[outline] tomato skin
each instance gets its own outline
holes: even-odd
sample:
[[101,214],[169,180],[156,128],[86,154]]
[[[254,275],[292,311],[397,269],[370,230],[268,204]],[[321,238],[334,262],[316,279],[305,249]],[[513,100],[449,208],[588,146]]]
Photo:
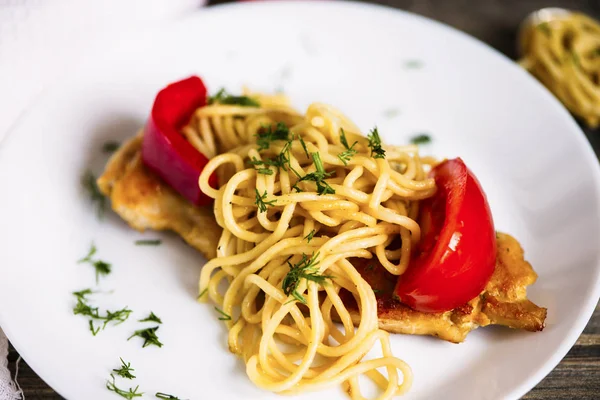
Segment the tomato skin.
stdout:
[[[149,118],[145,128],[142,146],[142,160],[147,167],[163,179],[166,183],[191,202],[198,205],[209,205],[213,200],[200,191],[198,180],[200,174],[208,162],[208,158],[193,147],[180,133],[180,129],[187,124],[196,109],[206,104],[207,92],[205,85],[198,76],[191,77],[172,83],[160,91],[157,95]],[[216,187],[216,175],[213,174],[209,179],[211,186]]]
[[394,294],[405,304],[416,310],[424,312],[444,312],[463,305],[481,293],[495,269],[496,253],[496,242],[494,225],[490,209],[485,195],[477,179],[460,158],[445,161],[432,169],[430,176],[435,179],[438,190],[433,197],[422,202],[420,223],[423,230],[422,240],[416,250],[416,256],[405,273],[399,277]]

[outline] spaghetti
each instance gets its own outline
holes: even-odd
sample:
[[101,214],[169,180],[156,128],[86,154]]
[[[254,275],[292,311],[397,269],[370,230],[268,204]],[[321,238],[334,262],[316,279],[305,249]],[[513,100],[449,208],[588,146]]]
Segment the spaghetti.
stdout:
[[563,12],[557,14],[548,21],[541,22],[525,30],[522,37],[522,49],[524,56],[519,62],[559,98],[562,103],[573,113],[582,118],[590,127],[597,127],[600,123],[600,23],[580,13]]
[[[406,270],[413,245],[420,240],[420,228],[416,221],[419,200],[432,196],[436,190],[434,182],[425,175],[431,161],[419,157],[417,146],[379,147],[376,128],[366,139],[350,120],[332,107],[317,103],[310,105],[304,116],[291,109],[284,96],[257,96],[260,107],[214,104],[199,108],[184,134],[197,149],[212,157],[199,178],[201,191],[214,199],[215,218],[223,230],[215,257],[203,267],[199,284],[201,301],[212,299],[228,329],[229,350],[244,360],[248,376],[257,386],[270,391],[287,394],[320,389],[341,383],[352,399],[363,399],[358,377],[367,376],[379,387],[378,399],[388,399],[406,392],[411,387],[412,375],[409,365],[392,355],[388,333],[378,328],[377,303],[373,290],[352,265],[351,258],[377,258],[388,271],[398,276]],[[342,291],[350,292],[358,304],[361,317],[356,329],[340,295]],[[380,346],[382,357],[366,360],[367,353],[376,346]],[[219,189],[209,186],[209,177],[216,172],[219,177]],[[401,237],[401,246],[394,243],[396,237]]]

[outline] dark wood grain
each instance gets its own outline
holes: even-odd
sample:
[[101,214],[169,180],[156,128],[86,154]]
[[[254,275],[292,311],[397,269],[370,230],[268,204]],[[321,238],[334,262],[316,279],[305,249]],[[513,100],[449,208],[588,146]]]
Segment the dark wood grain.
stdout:
[[[516,33],[520,22],[530,12],[543,7],[562,7],[578,10],[599,18],[600,14],[600,0],[463,0],[378,0],[372,2],[411,11],[443,22],[468,33],[482,40],[512,58],[516,58]],[[600,305],[599,305],[581,337],[557,367],[541,382],[523,398],[528,400],[549,399],[600,399]],[[49,387],[22,360],[19,371],[19,382],[28,399],[58,399],[62,398]],[[583,128],[597,155],[600,155],[600,132]],[[9,354],[9,365],[13,374],[18,355],[11,346]],[[230,1],[212,1],[213,5]]]

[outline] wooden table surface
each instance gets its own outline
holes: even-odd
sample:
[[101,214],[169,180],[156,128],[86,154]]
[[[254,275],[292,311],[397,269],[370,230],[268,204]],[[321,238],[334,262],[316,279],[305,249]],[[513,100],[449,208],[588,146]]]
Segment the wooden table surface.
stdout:
[[[516,58],[516,34],[519,23],[530,12],[537,9],[551,6],[568,8],[581,11],[600,19],[600,1],[593,0],[463,0],[381,0],[372,2],[411,11],[440,21],[464,31],[482,40],[512,58]],[[525,399],[600,399],[600,304],[580,338],[556,369],[523,398]],[[61,397],[45,384],[23,361],[20,365],[19,381],[27,399],[60,399]],[[600,131],[584,130],[597,155],[600,156]],[[18,354],[11,346],[9,356],[9,363],[13,373]],[[213,1],[210,3],[222,3],[228,1]]]

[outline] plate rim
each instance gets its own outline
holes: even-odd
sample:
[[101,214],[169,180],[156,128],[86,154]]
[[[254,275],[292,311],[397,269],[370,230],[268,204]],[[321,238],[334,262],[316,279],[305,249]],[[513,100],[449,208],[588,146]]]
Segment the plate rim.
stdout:
[[[407,18],[416,19],[423,23],[448,31],[481,48],[485,48],[486,52],[501,60],[507,67],[521,69],[514,61],[487,43],[455,27],[419,14],[381,4],[365,3],[355,0],[346,1],[326,0],[315,1],[311,0],[280,0],[276,2],[265,1],[228,3],[199,8],[194,12],[156,24],[151,27],[135,32],[130,31],[124,32],[125,38],[97,44],[79,61],[82,65],[89,59],[100,55],[102,50],[114,50],[126,44],[141,34],[163,30],[188,19],[211,18],[211,14],[224,13],[241,9],[255,9],[288,8],[297,6],[306,7],[332,7],[369,9],[401,14]],[[561,343],[547,360],[528,378],[508,391],[507,398],[518,399],[527,393],[552,372],[577,341],[591,318],[600,299],[600,250],[598,250],[595,267],[596,280],[568,334],[564,336]],[[596,194],[600,199],[600,162],[585,134],[574,118],[556,97],[534,77],[522,70],[526,78],[547,101],[554,108],[553,112],[569,122],[578,133],[572,138],[579,141],[578,147],[583,153],[593,178]],[[43,99],[60,89],[60,85],[71,78],[66,74],[43,89],[11,124],[0,138],[0,157],[9,148],[8,143],[15,137],[13,133],[20,128]],[[19,340],[11,340],[11,328],[6,325],[0,308],[0,326],[12,345],[35,373],[54,390],[62,396],[62,390],[58,390],[56,385],[50,383],[54,379],[39,374],[37,365],[24,355],[29,353]],[[597,238],[598,245],[600,249],[600,238]],[[600,214],[597,221],[600,228]]]

